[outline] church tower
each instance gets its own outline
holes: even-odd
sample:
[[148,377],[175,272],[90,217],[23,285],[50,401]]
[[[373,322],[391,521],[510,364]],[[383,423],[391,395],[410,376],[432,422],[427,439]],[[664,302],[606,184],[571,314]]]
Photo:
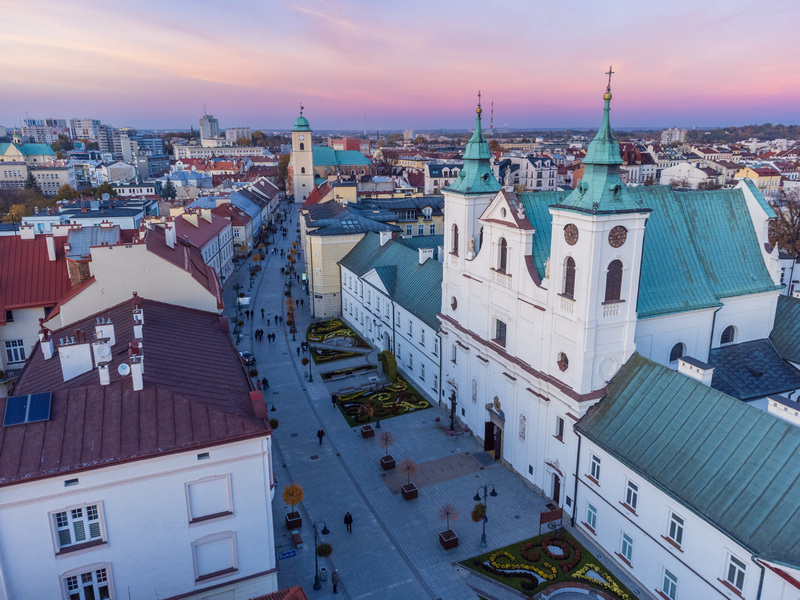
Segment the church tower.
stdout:
[[552,227],[548,293],[550,323],[549,348],[542,349],[549,354],[544,363],[551,374],[582,394],[601,389],[635,350],[634,338],[637,315],[637,302],[645,228],[650,209],[643,207],[640,193],[623,185],[620,175],[621,158],[618,144],[610,127],[611,73],[609,69],[609,83],[604,97],[604,112],[600,129],[588,148],[583,178],[575,190],[550,208]]
[[302,115],[303,107],[301,106],[300,114],[294,123],[292,131],[292,152],[291,159],[294,203],[303,203],[314,187],[314,176],[312,142],[312,133],[308,120]]

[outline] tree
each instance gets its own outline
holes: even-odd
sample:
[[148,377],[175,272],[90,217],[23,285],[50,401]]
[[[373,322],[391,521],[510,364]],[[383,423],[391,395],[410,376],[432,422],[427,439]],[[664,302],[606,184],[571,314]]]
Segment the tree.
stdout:
[[288,175],[288,168],[291,156],[290,154],[286,154],[281,156],[278,163],[276,179],[276,184],[281,190],[286,191],[286,186]]
[[166,182],[161,192],[162,197],[165,199],[174,199],[177,194],[176,186],[172,183],[170,178],[168,177]]
[[425,145],[427,142],[426,138],[422,136],[418,136],[414,139],[414,143],[418,145]]
[[42,193],[40,185],[38,181],[35,177],[32,171],[29,171],[27,178],[24,183],[24,189],[31,189],[36,191]]
[[400,464],[398,468],[399,472],[407,476],[407,485],[411,483],[410,478],[418,472],[418,467],[413,459],[404,459]]
[[23,204],[15,204],[10,207],[9,213],[11,217],[12,222],[20,222],[24,216],[28,216],[33,213],[28,213],[26,206]]
[[448,503],[442,506],[439,512],[439,516],[440,520],[446,520],[447,526],[447,530],[450,530],[449,521],[450,519],[457,520],[458,516],[458,513],[453,505]]
[[387,431],[382,431],[379,436],[379,441],[380,447],[384,449],[385,453],[385,456],[389,457],[388,449],[394,444],[396,440],[394,436],[391,432]]
[[687,177],[682,178],[674,178],[670,180],[669,185],[673,188],[690,188],[690,183]]
[[296,483],[285,486],[282,497],[285,503],[291,505],[292,509],[292,512],[295,512],[295,506],[303,500],[304,496],[303,487]]
[[781,250],[794,256],[800,256],[800,190],[794,188],[788,191],[782,188],[776,200],[770,200],[770,204],[779,218],[770,220],[769,235],[770,243],[778,246]]
[[56,153],[71,150],[75,147],[71,139],[67,136],[63,134],[58,134],[58,139],[50,146]]
[[491,139],[490,141],[489,139],[489,148],[492,153],[496,152],[501,149],[501,147],[499,141],[495,139]]
[[70,200],[75,198],[80,194],[68,184],[64,184],[59,187],[55,197],[56,200]]
[[117,192],[109,182],[107,182],[102,184],[94,189],[94,198],[98,199],[102,198],[103,194],[108,194],[112,197],[117,197]]
[[699,183],[697,189],[700,190],[716,190],[721,188],[721,185],[714,179],[707,179],[704,181]]
[[383,350],[378,358],[383,363],[382,365],[384,373],[390,381],[395,382],[398,374],[396,358],[390,350]]
[[248,146],[250,145],[250,141],[247,137],[243,136],[236,140],[236,144],[239,146]]

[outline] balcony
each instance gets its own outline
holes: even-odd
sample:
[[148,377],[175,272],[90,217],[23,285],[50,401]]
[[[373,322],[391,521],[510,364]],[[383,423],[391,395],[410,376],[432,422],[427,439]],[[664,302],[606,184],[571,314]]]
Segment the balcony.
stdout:
[[560,301],[561,311],[566,314],[570,314],[570,315],[574,312],[575,300],[564,295],[560,295]]
[[492,282],[507,288],[510,288],[512,283],[511,276],[510,274],[505,273],[492,269]]
[[605,303],[603,305],[603,317],[607,318],[619,316],[621,311],[621,306],[624,301],[620,301]]

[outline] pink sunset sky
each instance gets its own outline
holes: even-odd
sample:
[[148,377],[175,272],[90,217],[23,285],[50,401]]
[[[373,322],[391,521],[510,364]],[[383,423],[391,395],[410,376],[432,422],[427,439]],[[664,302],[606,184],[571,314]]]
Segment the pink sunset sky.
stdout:
[[526,128],[595,127],[599,124],[608,65],[614,65],[612,124],[617,127],[718,126],[763,123],[800,124],[800,4],[796,0],[748,2],[732,0],[626,1],[457,0],[356,1],[199,0],[73,1],[29,0],[3,3],[3,25],[0,35],[4,67],[0,80],[0,125],[18,126],[21,118],[95,118],[112,125],[146,128],[196,128],[205,104],[221,125],[288,130],[302,102],[313,129],[364,129],[394,129],[468,128],[473,125],[477,90],[482,90],[484,108],[494,101],[494,127]]

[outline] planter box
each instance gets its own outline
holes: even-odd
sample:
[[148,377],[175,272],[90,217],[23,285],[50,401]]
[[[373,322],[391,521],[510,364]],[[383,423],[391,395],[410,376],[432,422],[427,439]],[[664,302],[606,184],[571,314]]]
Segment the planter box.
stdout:
[[383,470],[390,470],[395,468],[395,460],[391,455],[382,457],[381,456],[380,463]]
[[295,511],[295,512],[286,513],[285,518],[286,525],[289,530],[299,530],[302,526],[302,518],[299,513],[300,512]]
[[414,483],[406,484],[401,487],[401,491],[402,495],[405,500],[409,500],[414,499],[418,497],[418,490]]
[[374,428],[370,425],[365,425],[361,427],[361,432],[362,438],[370,438],[374,437]]
[[439,533],[439,541],[442,547],[446,550],[454,548],[458,546],[458,536],[450,529]]

